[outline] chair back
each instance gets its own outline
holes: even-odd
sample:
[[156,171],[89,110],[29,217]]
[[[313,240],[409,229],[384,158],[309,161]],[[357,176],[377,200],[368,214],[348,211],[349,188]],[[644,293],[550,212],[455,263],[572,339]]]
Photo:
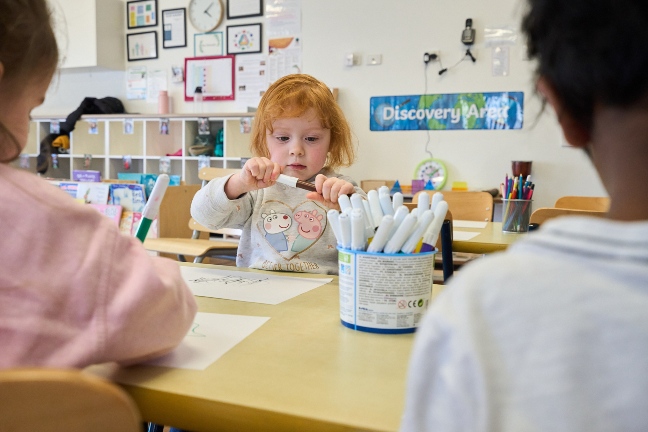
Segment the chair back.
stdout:
[[555,208],[583,210],[607,212],[610,205],[610,197],[578,196],[564,196],[557,199],[554,206]]
[[9,369],[0,371],[0,431],[25,432],[52,432],[56,431],[77,432],[107,432],[111,431],[138,432],[142,431],[142,422],[138,409],[126,392],[116,385],[103,379],[78,370],[35,368],[31,369]]
[[202,167],[199,172],[199,177],[202,181],[203,186],[212,179],[227,176],[227,175],[239,173],[242,170],[239,168],[222,168],[206,167]]
[[[465,191],[440,191],[443,195],[444,199],[448,204],[449,209],[452,213],[454,219],[460,220],[481,221],[491,222],[493,215],[493,198],[491,194],[487,192]],[[419,196],[423,193],[430,195],[430,201],[432,200],[432,196],[439,191],[424,190],[416,193],[411,202],[418,203]]]
[[530,220],[530,224],[535,225],[540,225],[547,220],[557,217],[564,216],[582,216],[605,217],[606,213],[607,212],[601,211],[577,210],[573,209],[551,208],[545,207],[547,208],[537,208],[531,215]]

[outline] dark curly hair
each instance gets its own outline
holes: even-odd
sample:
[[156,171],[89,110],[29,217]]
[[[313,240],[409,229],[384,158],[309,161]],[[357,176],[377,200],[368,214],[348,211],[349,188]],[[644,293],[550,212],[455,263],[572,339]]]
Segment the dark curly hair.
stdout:
[[528,0],[528,9],[522,22],[522,29],[527,37],[529,58],[538,60],[536,74],[543,77],[552,85],[568,113],[587,130],[591,130],[594,107],[598,104],[619,107],[628,107],[646,103],[648,98],[648,0]]

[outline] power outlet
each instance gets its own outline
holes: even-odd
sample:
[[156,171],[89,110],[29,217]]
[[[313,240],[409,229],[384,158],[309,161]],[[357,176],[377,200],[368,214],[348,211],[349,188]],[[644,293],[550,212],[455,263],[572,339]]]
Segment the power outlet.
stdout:
[[438,61],[440,57],[440,52],[437,50],[432,50],[425,53],[424,54],[423,59],[425,64],[429,63],[430,62]]

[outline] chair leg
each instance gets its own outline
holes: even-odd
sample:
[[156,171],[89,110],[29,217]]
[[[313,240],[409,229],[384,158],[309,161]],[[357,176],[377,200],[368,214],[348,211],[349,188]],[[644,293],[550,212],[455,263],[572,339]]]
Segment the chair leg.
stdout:
[[453,275],[454,270],[452,248],[452,240],[451,225],[449,220],[445,220],[442,225],[440,233],[441,240],[442,258],[442,263],[444,280],[444,284],[448,282],[449,278]]

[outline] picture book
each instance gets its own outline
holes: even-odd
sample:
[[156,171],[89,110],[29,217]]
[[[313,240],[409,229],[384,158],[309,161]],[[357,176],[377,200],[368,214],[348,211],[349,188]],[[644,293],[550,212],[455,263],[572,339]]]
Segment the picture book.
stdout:
[[143,185],[139,184],[109,184],[110,190],[110,204],[121,205],[124,211],[137,212],[141,213],[143,211],[146,201],[145,191]]
[[116,205],[104,204],[106,205],[98,204],[87,204],[100,212],[114,221],[117,226],[120,226],[121,219],[122,213],[122,208],[120,205]]
[[101,175],[100,171],[94,170],[73,170],[72,177],[73,181],[86,182],[101,182]]
[[109,193],[109,184],[93,182],[78,182],[77,191],[76,199],[82,198],[87,203],[108,205]]

